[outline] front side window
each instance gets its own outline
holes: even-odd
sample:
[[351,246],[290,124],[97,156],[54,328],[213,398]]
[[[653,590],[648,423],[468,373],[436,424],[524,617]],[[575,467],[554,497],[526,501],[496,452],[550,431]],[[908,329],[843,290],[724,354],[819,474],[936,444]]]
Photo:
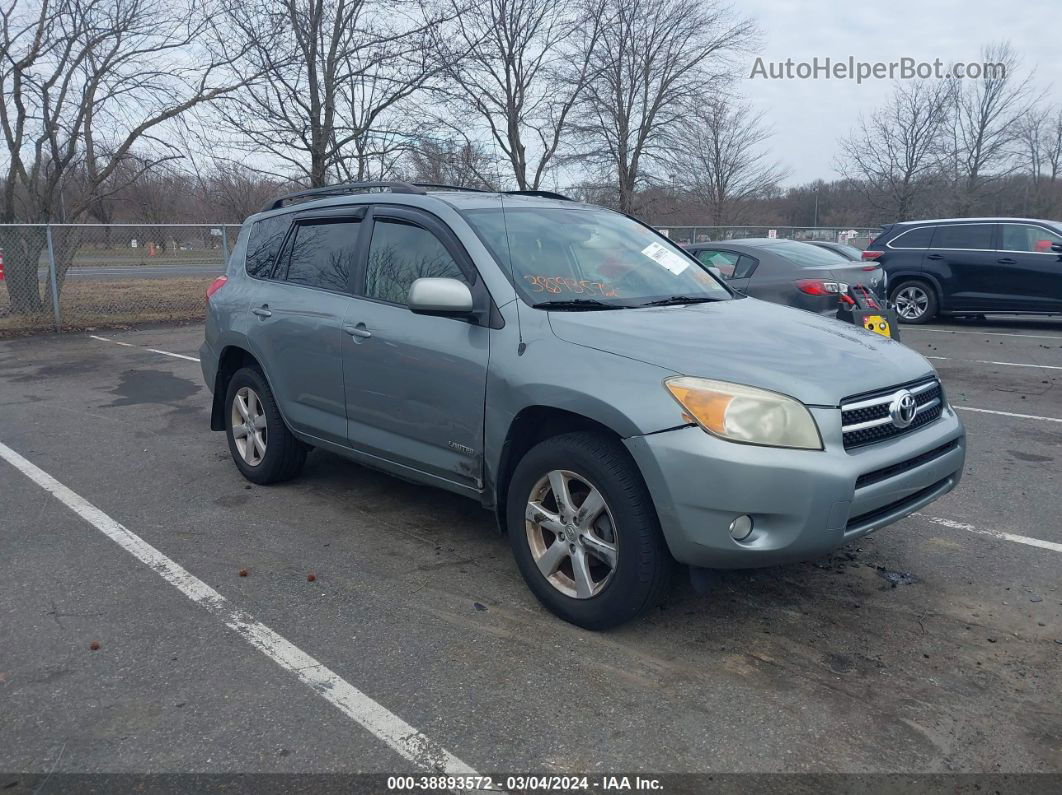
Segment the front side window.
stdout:
[[407,222],[381,219],[374,222],[365,275],[365,293],[367,297],[405,305],[411,285],[417,278],[434,277],[453,278],[468,282],[458,265],[438,238],[428,230]]
[[1051,246],[1056,243],[1062,243],[1062,235],[1047,230],[1042,227],[1024,224],[1003,224],[1001,227],[1002,235],[1001,250],[1016,252],[1052,253]]
[[277,275],[290,283],[347,293],[350,275],[353,271],[356,257],[356,241],[359,221],[351,219],[329,219],[316,221],[305,221],[297,224],[293,237],[281,261],[282,272]]
[[963,225],[948,225],[937,227],[932,242],[932,249],[973,250],[992,250],[993,224],[965,224]]
[[245,263],[247,273],[253,277],[268,278],[290,225],[291,219],[289,213],[264,219],[253,223],[248,239]]
[[501,266],[510,273],[521,299],[534,307],[549,308],[549,304],[566,304],[572,308],[629,308],[673,299],[704,300],[729,300],[732,295],[687,252],[628,217],[610,211],[576,206],[571,208],[533,207],[474,209],[462,213]]

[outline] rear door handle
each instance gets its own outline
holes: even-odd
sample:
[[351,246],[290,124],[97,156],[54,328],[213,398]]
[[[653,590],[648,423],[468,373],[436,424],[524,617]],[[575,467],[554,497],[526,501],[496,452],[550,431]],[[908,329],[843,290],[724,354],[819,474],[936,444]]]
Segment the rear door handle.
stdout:
[[1012,258],[1001,258],[996,260],[998,264],[1006,264],[1004,265],[1016,264],[1016,260]]
[[372,337],[372,333],[367,329],[364,323],[355,324],[343,324],[343,331],[355,338],[366,339]]
[[937,254],[930,254],[932,255],[927,255],[927,259],[934,260],[938,260],[943,259],[943,255]]
[[262,305],[264,306],[252,308],[252,313],[261,318],[266,318],[271,317],[272,313],[269,309],[267,305]]

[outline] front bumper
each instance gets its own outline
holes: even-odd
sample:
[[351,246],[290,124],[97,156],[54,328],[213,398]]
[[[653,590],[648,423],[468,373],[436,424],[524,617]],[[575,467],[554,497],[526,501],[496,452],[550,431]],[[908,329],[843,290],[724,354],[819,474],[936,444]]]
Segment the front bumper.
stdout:
[[[965,433],[959,418],[949,406],[938,419],[912,433],[873,445],[845,452],[841,438],[839,409],[812,408],[826,447],[823,451],[789,450],[725,442],[693,426],[624,440],[651,492],[669,548],[679,562],[713,568],[750,568],[818,558],[840,545],[903,518],[953,489],[961,478],[965,457]],[[753,534],[739,543],[729,535],[730,522],[745,513],[754,519]]]

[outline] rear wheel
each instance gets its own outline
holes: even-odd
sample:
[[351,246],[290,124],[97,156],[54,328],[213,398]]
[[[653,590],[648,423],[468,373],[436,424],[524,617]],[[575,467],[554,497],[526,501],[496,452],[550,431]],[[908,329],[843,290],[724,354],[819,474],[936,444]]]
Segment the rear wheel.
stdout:
[[624,622],[656,605],[667,592],[673,562],[664,542],[652,500],[629,454],[618,442],[601,434],[572,433],[550,438],[531,449],[517,465],[508,490],[508,529],[515,557],[528,586],[544,606],[566,621],[591,629],[604,629]]
[[917,280],[902,281],[893,288],[891,298],[901,322],[915,324],[923,324],[931,321],[937,314],[937,300],[934,290],[924,282]]
[[226,396],[226,435],[233,460],[244,477],[255,483],[264,485],[289,479],[297,474],[305,462],[307,448],[293,436],[284,423],[268,383],[259,369],[251,367],[245,367],[236,372],[229,381]]

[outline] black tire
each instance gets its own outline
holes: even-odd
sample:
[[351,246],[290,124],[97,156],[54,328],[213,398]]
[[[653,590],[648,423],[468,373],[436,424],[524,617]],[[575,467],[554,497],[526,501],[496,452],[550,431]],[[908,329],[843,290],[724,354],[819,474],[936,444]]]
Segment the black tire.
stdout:
[[[230,453],[237,467],[245,478],[256,484],[265,485],[287,480],[297,475],[305,462],[308,448],[296,439],[284,423],[269,384],[261,371],[255,367],[244,367],[233,375],[227,387],[224,408],[225,429]],[[245,460],[237,445],[233,423],[233,411],[237,393],[244,388],[252,389],[260,401],[266,424],[266,440],[265,451],[258,462],[252,464]]]
[[[509,484],[506,509],[508,532],[516,561],[530,589],[544,606],[564,620],[591,630],[605,629],[628,621],[658,604],[667,593],[674,564],[663,537],[652,499],[634,462],[620,442],[602,434],[576,432],[550,438],[533,447],[517,465]],[[588,598],[569,596],[557,589],[539,569],[531,550],[525,518],[526,507],[536,485],[552,470],[567,470],[584,479],[602,494],[613,521],[618,561],[600,592]]]
[[[906,279],[901,281],[893,287],[890,293],[890,303],[896,307],[897,314],[901,323],[905,323],[919,325],[928,323],[935,319],[938,313],[938,301],[935,289],[928,283],[919,279]],[[897,299],[916,294],[924,298],[924,309],[920,315],[914,316],[905,316],[897,302]]]

